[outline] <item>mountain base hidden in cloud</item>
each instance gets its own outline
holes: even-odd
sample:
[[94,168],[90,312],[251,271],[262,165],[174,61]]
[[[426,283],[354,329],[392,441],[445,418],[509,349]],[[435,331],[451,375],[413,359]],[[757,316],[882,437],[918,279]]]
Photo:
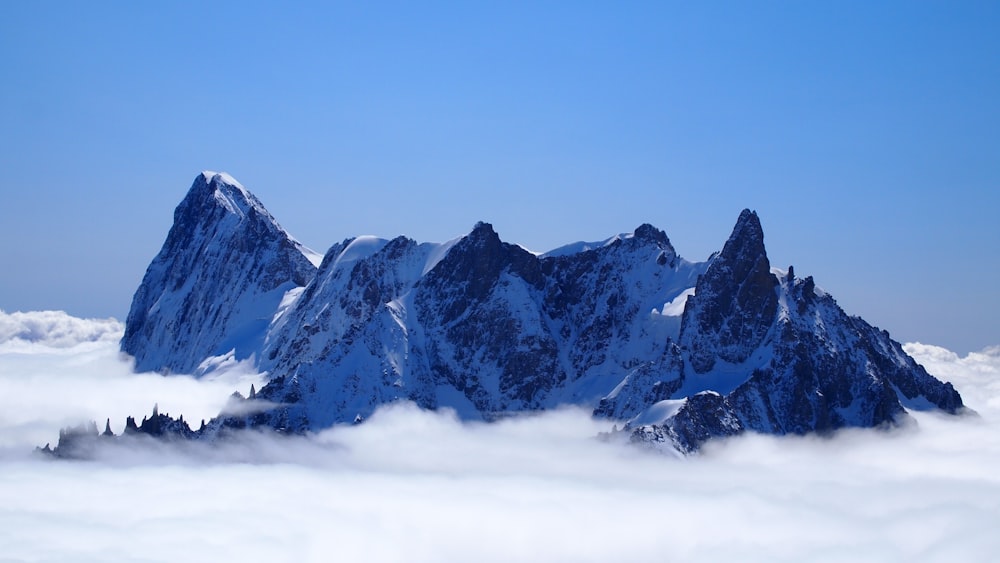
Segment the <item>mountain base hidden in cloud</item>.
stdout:
[[[850,427],[821,437],[816,434],[776,436],[751,432],[705,443],[696,455],[683,459],[628,445],[626,432],[606,441],[593,439],[621,422],[593,417],[590,408],[563,408],[480,422],[463,420],[451,409],[426,410],[406,401],[381,406],[362,424],[344,424],[305,434],[282,434],[260,428],[229,432],[224,440],[165,439],[134,431],[114,439],[99,436],[109,415],[113,432],[122,435],[127,414],[185,415],[195,425],[224,409],[232,390],[260,389],[261,378],[220,380],[219,369],[201,378],[130,373],[130,360],[119,356],[116,343],[106,339],[69,346],[0,347],[0,511],[6,522],[0,529],[4,557],[19,561],[174,561],[206,559],[328,561],[332,552],[340,559],[375,561],[606,561],[610,560],[757,561],[989,561],[1000,548],[997,529],[1000,499],[1000,348],[960,357],[934,345],[908,344],[903,348],[932,373],[950,379],[979,416],[950,416],[937,409],[910,413],[911,422],[884,432]],[[55,436],[62,425],[89,417],[102,422],[84,429],[93,438],[87,463],[50,463],[50,458],[28,454],[32,446]]]
[[478,222],[469,234],[443,244],[421,243],[405,238],[354,237],[333,245],[321,259],[290,236],[251,193],[226,174],[200,174],[174,214],[174,225],[135,293],[121,345],[141,370],[207,375],[226,361],[248,361],[268,377],[267,383],[194,431],[185,423],[155,412],[150,433],[202,439],[247,426],[296,435],[366,420],[382,405],[403,401],[431,410],[452,409],[461,419],[489,421],[569,405],[591,409],[594,415],[617,422],[630,440],[687,453],[697,451],[706,441],[749,431],[774,435],[828,433],[844,427],[880,427],[905,421],[909,409],[962,413],[963,400],[953,386],[930,375],[886,333],[847,313],[810,277],[771,267],[758,214],[744,209],[722,250],[701,263],[679,257],[666,234],[649,224],[597,243],[575,243],[540,256],[502,240],[489,223]]

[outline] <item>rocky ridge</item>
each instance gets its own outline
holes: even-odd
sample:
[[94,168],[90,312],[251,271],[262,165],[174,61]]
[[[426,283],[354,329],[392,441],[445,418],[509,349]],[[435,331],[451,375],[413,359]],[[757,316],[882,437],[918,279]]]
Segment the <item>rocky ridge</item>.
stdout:
[[262,427],[284,432],[316,431],[334,424],[361,422],[382,404],[405,399],[428,409],[452,408],[464,419],[490,419],[569,404],[593,407],[595,415],[620,420],[631,440],[692,452],[709,439],[749,430],[777,434],[828,432],[846,426],[872,427],[899,422],[914,408],[961,412],[963,401],[951,385],[938,381],[912,360],[889,335],[846,313],[812,280],[770,266],[758,215],[744,209],[723,249],[705,262],[689,262],[678,256],[665,233],[648,224],[599,244],[577,244],[540,256],[501,240],[490,224],[478,223],[469,234],[443,244],[418,243],[408,238],[357,237],[332,246],[316,269],[302,246],[280,228],[255,197],[228,176],[203,173],[177,210],[170,235],[136,293],[121,349],[136,356],[137,369],[207,372],[222,357],[246,358],[270,374],[270,382],[245,400],[254,414],[223,414],[188,436],[217,435],[220,428]]

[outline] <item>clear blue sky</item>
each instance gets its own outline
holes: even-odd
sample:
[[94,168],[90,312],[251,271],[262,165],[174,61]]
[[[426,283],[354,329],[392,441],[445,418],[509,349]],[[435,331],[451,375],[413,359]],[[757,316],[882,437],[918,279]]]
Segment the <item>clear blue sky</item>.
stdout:
[[1000,342],[1000,2],[671,2],[323,3],[282,6],[271,3],[0,2],[0,309],[62,309],[79,316],[125,316],[135,288],[170,227],[173,209],[201,169],[228,171],[256,194],[292,234],[319,251],[348,236],[405,234],[422,241],[442,241],[467,232],[479,219],[491,221],[503,238],[538,251],[578,240],[598,240],[648,221],[665,230],[682,256],[699,261],[722,246],[743,206],[759,211],[772,263],[814,276],[843,306],[905,341],[920,340],[965,352]]

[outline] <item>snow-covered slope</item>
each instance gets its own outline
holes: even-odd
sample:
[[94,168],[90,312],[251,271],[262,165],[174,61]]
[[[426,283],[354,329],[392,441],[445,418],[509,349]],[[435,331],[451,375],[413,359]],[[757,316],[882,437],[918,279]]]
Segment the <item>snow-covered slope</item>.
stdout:
[[207,426],[209,431],[231,425],[262,425],[285,431],[315,430],[337,423],[365,420],[380,405],[406,399],[428,409],[452,408],[464,419],[490,419],[566,404],[593,406],[597,415],[626,421],[632,439],[693,451],[707,438],[751,430],[778,434],[826,431],[845,426],[874,426],[898,420],[908,407],[960,411],[962,400],[952,388],[928,375],[887,334],[846,313],[810,279],[771,268],[757,214],[745,209],[721,252],[701,264],[679,258],[665,233],[649,225],[595,244],[577,243],[540,256],[503,241],[488,223],[478,223],[469,234],[443,244],[419,243],[407,238],[356,237],[330,247],[316,271],[301,248],[244,188],[227,176],[204,174],[178,208],[171,233],[136,294],[122,349],[135,355],[139,369],[205,370],[222,354],[251,359],[272,378],[253,398],[257,406],[249,416],[224,415]]
[[248,358],[259,351],[268,326],[286,292],[309,283],[316,269],[309,259],[311,252],[286,233],[255,197],[228,175],[204,172],[196,178],[186,197],[175,210],[173,226],[159,254],[153,259],[133,299],[121,345],[123,351],[135,356],[136,370],[193,373],[204,370],[203,362],[232,352],[238,360]]

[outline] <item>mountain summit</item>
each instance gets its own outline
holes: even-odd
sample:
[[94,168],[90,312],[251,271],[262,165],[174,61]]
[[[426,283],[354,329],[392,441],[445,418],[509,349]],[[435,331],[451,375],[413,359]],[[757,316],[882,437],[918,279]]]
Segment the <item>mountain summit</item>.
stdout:
[[206,368],[203,361],[232,352],[236,359],[247,359],[259,350],[266,330],[284,294],[293,287],[307,285],[317,270],[308,257],[312,253],[288,234],[267,211],[258,199],[228,175],[205,171],[196,178],[186,196],[174,211],[174,223],[161,250],[153,260],[133,298],[121,346],[123,351],[134,356],[137,370],[195,373]]
[[712,262],[685,308],[682,323],[682,345],[690,350],[691,367],[697,373],[704,373],[712,369],[718,359],[735,364],[744,361],[752,350],[757,348],[770,326],[778,305],[779,294],[774,289],[780,284],[771,269],[764,245],[762,228],[755,212],[744,210],[722,250]]
[[466,235],[442,244],[420,243],[407,238],[355,237],[332,246],[315,268],[307,251],[279,226],[257,199],[227,175],[203,173],[175,212],[175,223],[135,295],[121,349],[135,356],[137,369],[205,373],[227,358],[250,359],[272,379],[251,398],[253,416],[222,415],[193,436],[231,426],[262,426],[296,433],[364,420],[382,404],[405,399],[428,409],[451,408],[463,418],[485,420],[567,404],[594,408],[595,415],[620,420],[631,439],[691,452],[709,438],[750,430],[775,434],[825,432],[847,426],[871,427],[899,421],[909,408],[961,411],[961,396],[915,363],[888,334],[845,312],[811,280],[771,267],[758,214],[744,209],[723,249],[705,262],[690,262],[678,256],[665,233],[648,224],[598,243],[575,243],[540,256],[503,241],[490,224],[480,222]]
[[[666,443],[685,452],[696,450],[708,438],[738,434],[746,430],[779,435],[831,431],[844,427],[872,427],[895,423],[905,416],[905,408],[939,409],[954,415],[963,408],[961,397],[950,384],[938,381],[904,353],[899,343],[858,317],[847,316],[831,296],[818,288],[812,278],[797,279],[791,266],[787,272],[770,269],[757,214],[744,209],[726,245],[701,276],[684,310],[678,346],[671,348],[668,368],[645,380],[628,381],[600,404],[599,413],[636,414],[626,426],[634,441]],[[678,390],[658,403],[651,404],[647,389],[665,385]],[[623,410],[621,404],[632,405],[632,410]]]

